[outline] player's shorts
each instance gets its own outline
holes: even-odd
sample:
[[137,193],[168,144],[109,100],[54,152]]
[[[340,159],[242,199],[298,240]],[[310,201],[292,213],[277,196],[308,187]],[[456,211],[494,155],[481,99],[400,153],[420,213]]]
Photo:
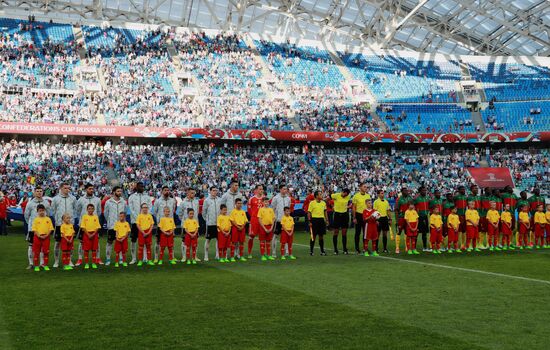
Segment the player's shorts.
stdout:
[[479,226],[479,231],[482,232],[488,232],[489,230],[489,226],[490,226],[486,217],[480,217]]
[[228,235],[230,236],[225,236],[221,230],[220,232],[219,230],[217,239],[218,241],[218,249],[227,249],[230,247],[231,239],[231,234]]
[[282,230],[282,226],[281,222],[276,222],[275,224],[275,228],[273,232],[274,235],[280,235]]
[[[260,232],[259,237],[260,241],[271,241],[273,237],[273,231],[271,231],[268,233],[264,230],[262,229]],[[265,226],[267,229],[271,229],[272,225],[267,225]]]
[[338,212],[334,212],[333,223],[333,228],[338,229],[345,229],[349,228],[349,214],[348,212],[342,213]]
[[107,239],[108,243],[113,243],[116,239],[116,231],[113,229],[108,229],[107,232]]
[[430,243],[434,244],[435,243],[441,243],[443,239],[442,233],[442,229],[438,231],[437,229],[433,228],[431,228],[430,231]]
[[519,222],[519,226],[518,228],[519,234],[523,235],[528,234],[529,234],[529,230],[524,224],[520,223]]
[[142,232],[139,232],[138,235],[138,243],[140,246],[147,245],[151,245],[152,243],[152,234],[150,234],[146,236],[144,236]]
[[389,219],[386,215],[385,217],[380,217],[378,220],[378,230],[381,231],[389,231]]
[[289,244],[289,246],[291,246],[293,242],[294,234],[290,235],[285,231],[282,231],[281,234],[281,245],[283,248],[285,244]]
[[118,259],[118,253],[122,252],[124,255],[127,251],[128,249],[128,240],[127,238],[122,241],[122,242],[117,240],[115,241],[114,248],[116,254]]
[[479,237],[479,232],[478,227],[476,227],[472,225],[467,225],[466,230],[467,239],[476,239],[476,241]]
[[231,242],[236,243],[244,243],[246,234],[246,228],[244,228],[241,230],[236,230],[238,229],[234,226],[232,227],[231,236]]
[[139,231],[137,225],[137,224],[133,223],[135,224],[131,224],[131,235],[130,233],[131,242],[133,243],[137,242],[138,237],[138,233]]
[[[417,237],[419,232],[418,229],[414,230],[412,230],[407,224],[406,231],[406,235],[409,237]],[[417,226],[418,228],[418,225]]]
[[430,229],[427,216],[419,216],[418,227],[418,232],[421,233],[427,233],[431,230]]
[[99,236],[97,232],[92,238],[90,238],[85,234],[83,235],[82,246],[83,251],[97,251],[98,249]]
[[464,215],[460,215],[462,216],[459,216],[459,223],[460,221],[459,228],[459,232],[466,232],[466,220]]
[[260,234],[261,230],[262,230],[261,226],[257,217],[256,218],[252,217],[250,221],[250,225],[249,236],[254,237]]
[[213,239],[217,239],[217,236],[218,230],[216,225],[208,225],[206,229],[205,238],[210,240]]
[[487,231],[484,232],[487,232],[489,236],[499,235],[499,231],[498,227],[496,228],[491,224],[487,222]]
[[447,228],[448,240],[448,242],[457,242],[458,240],[458,232],[457,232],[452,228]]
[[365,235],[367,240],[376,240],[379,238],[379,234],[377,225],[376,224],[367,224],[365,228]]
[[513,233],[511,228],[507,226],[504,222],[501,222],[501,233],[506,236],[512,236]]
[[161,247],[165,247],[172,248],[174,245],[174,235],[169,235],[161,234],[160,236],[159,243]]
[[71,251],[73,250],[74,240],[70,242],[68,240],[64,239],[62,239],[61,242],[61,250],[64,251]]
[[27,242],[31,245],[33,244],[34,233],[32,232],[27,232],[26,238],[25,238]]
[[196,251],[196,249],[198,241],[198,235],[194,237],[190,237],[192,236],[188,234],[185,234],[184,238],[185,244],[188,249],[191,247],[195,248]]
[[326,234],[326,223],[324,218],[313,218],[312,217],[311,222],[312,233],[314,237],[318,236],[322,236]]
[[403,218],[399,218],[398,221],[398,232],[404,230],[402,231],[406,231],[407,227],[406,220]]
[[543,226],[537,223],[534,227],[534,231],[535,237],[539,238],[544,237],[545,229]]
[[54,234],[54,238],[55,242],[61,242],[61,235],[60,226],[55,226]]

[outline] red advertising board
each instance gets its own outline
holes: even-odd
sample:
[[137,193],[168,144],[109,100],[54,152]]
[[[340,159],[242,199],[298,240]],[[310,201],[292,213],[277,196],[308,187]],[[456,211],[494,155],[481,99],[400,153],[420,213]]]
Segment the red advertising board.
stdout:
[[474,143],[497,142],[535,142],[539,141],[550,142],[550,131],[534,133],[527,132],[511,133],[481,133],[457,134],[453,133],[445,134],[428,134],[424,133],[418,134],[409,133],[335,132],[303,131],[261,130],[240,130],[218,129],[188,128],[168,127],[164,128],[140,126],[75,125],[69,124],[24,123],[0,122],[0,133],[9,134],[60,135],[106,137],[176,138],[243,140],[294,141],[303,142],[381,143]]
[[500,167],[502,168],[466,168],[474,180],[477,185],[481,188],[503,188],[507,186],[515,187],[513,181],[509,168]]

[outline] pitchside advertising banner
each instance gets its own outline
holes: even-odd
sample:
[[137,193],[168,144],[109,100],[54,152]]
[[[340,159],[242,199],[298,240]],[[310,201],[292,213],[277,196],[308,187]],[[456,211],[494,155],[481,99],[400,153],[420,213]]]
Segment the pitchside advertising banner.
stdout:
[[20,123],[0,122],[0,133],[79,136],[112,137],[174,138],[205,139],[286,141],[311,142],[371,143],[474,143],[497,142],[535,142],[539,141],[546,142],[550,141],[550,131],[536,133],[524,132],[512,133],[456,134],[452,133],[446,134],[380,133],[362,132],[364,133],[344,132],[285,131],[279,130],[240,130],[218,129],[186,128],[167,127],[163,128],[139,126],[114,126],[59,124],[35,123]]
[[481,188],[503,188],[507,186],[515,187],[513,181],[509,168],[467,168],[467,170],[470,174],[474,180],[477,185]]

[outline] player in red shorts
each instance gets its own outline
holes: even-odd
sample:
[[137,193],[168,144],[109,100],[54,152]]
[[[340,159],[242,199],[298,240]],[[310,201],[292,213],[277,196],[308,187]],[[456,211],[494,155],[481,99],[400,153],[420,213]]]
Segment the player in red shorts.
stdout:
[[259,235],[261,227],[260,227],[257,215],[259,210],[263,206],[263,202],[264,192],[263,185],[256,185],[254,192],[254,196],[248,200],[247,211],[250,217],[248,245],[248,258],[251,259],[252,257],[252,251],[254,242],[254,238]]
[[379,236],[378,229],[378,219],[380,216],[379,212],[373,209],[371,199],[365,201],[366,207],[362,214],[365,225],[363,241],[364,256],[369,256],[368,247],[370,240],[372,250],[370,255],[375,256],[380,256],[377,252],[377,241]]
[[273,232],[275,228],[275,221],[276,217],[273,208],[269,207],[269,200],[266,196],[264,199],[263,207],[260,208],[257,215],[260,227],[259,237],[260,243],[261,260],[264,261],[271,260],[275,260],[271,253],[271,242],[273,238]]

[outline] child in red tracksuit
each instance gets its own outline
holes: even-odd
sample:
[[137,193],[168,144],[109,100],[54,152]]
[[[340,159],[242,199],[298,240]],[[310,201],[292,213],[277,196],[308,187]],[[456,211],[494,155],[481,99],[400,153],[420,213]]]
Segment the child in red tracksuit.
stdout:
[[468,208],[465,213],[466,225],[466,247],[468,252],[477,251],[475,252],[480,252],[479,248],[477,248],[477,241],[479,237],[479,221],[480,219],[478,211],[475,208],[475,202],[471,200],[468,204]]
[[376,243],[379,235],[377,223],[378,225],[379,212],[372,208],[372,204],[369,198],[366,202],[366,208],[363,212],[363,220],[365,223],[363,242],[364,244],[364,256],[369,256],[368,246],[369,240],[371,243],[371,248],[372,246],[371,255],[374,256],[378,256]]
[[126,253],[128,249],[128,237],[131,231],[130,226],[126,219],[126,212],[119,212],[119,220],[115,224],[113,229],[114,229],[116,236],[114,248],[115,252],[115,267],[119,267],[121,263],[125,267],[129,266],[126,260]]
[[46,216],[46,210],[44,205],[40,204],[37,207],[38,217],[35,218],[32,224],[31,230],[34,234],[33,239],[33,246],[32,246],[34,257],[33,256],[34,264],[34,271],[36,272],[40,271],[39,264],[41,252],[43,255],[43,263],[42,267],[44,271],[49,271],[49,267],[47,266],[49,258],[50,237],[54,230],[53,225],[50,218]]
[[443,240],[442,230],[443,228],[443,223],[441,215],[439,213],[439,207],[435,206],[433,209],[433,213],[430,216],[430,242],[432,246],[433,252],[435,254],[441,254],[440,248]]
[[171,215],[171,211],[169,207],[165,207],[163,210],[163,216],[160,220],[158,224],[158,228],[160,231],[160,249],[159,260],[158,264],[161,265],[163,264],[163,259],[165,250],[168,249],[169,258],[170,264],[174,265],[177,262],[174,258],[174,254],[173,250],[174,244],[174,231],[176,227],[173,217]]
[[72,266],[70,265],[75,233],[74,227],[71,221],[72,219],[69,214],[64,214],[62,218],[63,223],[60,227],[61,237],[62,237],[61,242],[63,270],[73,270]]
[[418,234],[418,224],[419,216],[415,208],[414,204],[410,203],[408,211],[407,209],[404,215],[406,226],[406,234],[407,238],[406,243],[407,247],[408,255],[412,255],[413,254],[418,255],[419,253],[416,249],[417,238]]
[[259,238],[260,242],[261,260],[264,261],[269,260],[273,260],[271,252],[271,244],[273,237],[275,227],[275,223],[276,217],[273,208],[269,207],[269,200],[266,196],[263,201],[263,207],[258,209],[258,219],[260,226],[260,233]]
[[146,204],[142,204],[141,208],[141,212],[138,216],[136,220],[136,225],[138,229],[138,262],[137,266],[142,266],[144,258],[144,248],[147,255],[145,259],[147,264],[151,266],[154,265],[153,261],[151,260],[152,233],[154,222],[152,215],[148,212],[149,208]]
[[186,254],[187,264],[197,264],[196,259],[196,252],[198,240],[198,233],[199,225],[198,221],[194,217],[194,210],[190,208],[188,210],[188,218],[184,222],[183,227],[185,234],[185,244],[187,248]]
[[230,247],[231,243],[231,233],[232,225],[230,217],[227,214],[227,207],[224,203],[220,207],[220,214],[217,219],[218,238],[217,238],[219,257],[219,263],[225,263],[230,261],[227,257],[227,251]]
[[509,250],[507,249],[514,250],[511,246],[511,238],[513,235],[513,225],[512,227],[513,220],[512,215],[510,211],[510,204],[506,204],[504,207],[504,210],[501,215],[501,226],[500,224],[502,235],[502,250]]
[[97,268],[97,253],[99,242],[98,232],[101,227],[98,216],[95,213],[95,206],[92,204],[88,204],[87,209],[87,214],[83,215],[80,222],[80,228],[82,232],[82,249],[84,253],[84,257],[85,263],[84,269],[89,269],[89,255],[91,250],[92,256],[92,268],[95,269]]

